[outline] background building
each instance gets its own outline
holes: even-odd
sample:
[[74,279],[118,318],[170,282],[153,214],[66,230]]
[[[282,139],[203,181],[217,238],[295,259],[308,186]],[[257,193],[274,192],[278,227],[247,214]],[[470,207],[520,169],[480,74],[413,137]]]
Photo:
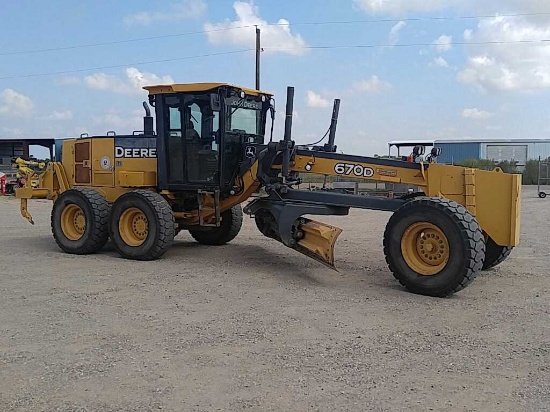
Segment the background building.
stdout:
[[519,170],[526,166],[527,160],[534,160],[550,158],[550,139],[477,139],[463,138],[465,139],[447,140],[422,140],[396,141],[388,143],[389,150],[389,154],[395,156],[405,156],[409,155],[413,147],[417,145],[425,146],[427,154],[433,146],[442,148],[442,154],[438,159],[438,163],[452,164],[456,164],[465,160],[478,159],[494,160],[495,162],[510,161],[515,161]]
[[482,159],[493,160],[497,162],[506,161],[515,161],[520,170],[525,166],[528,160],[538,160],[539,156],[544,159],[550,157],[550,139],[462,139],[458,140],[435,140],[434,145],[442,149],[442,153],[438,160],[439,163],[455,164],[468,159]]
[[49,158],[53,159],[53,153],[54,139],[0,139],[0,168],[11,168],[12,158],[17,157],[21,157],[29,160],[31,152],[30,146],[39,146],[47,149],[46,154],[49,149]]
[[54,139],[0,139],[0,172],[4,173],[10,177],[10,179],[15,178],[16,169],[12,168],[12,159],[15,157],[20,157],[24,159],[30,159],[31,155],[31,146],[37,147],[41,148],[40,152],[44,152],[51,159],[53,159],[53,155]]

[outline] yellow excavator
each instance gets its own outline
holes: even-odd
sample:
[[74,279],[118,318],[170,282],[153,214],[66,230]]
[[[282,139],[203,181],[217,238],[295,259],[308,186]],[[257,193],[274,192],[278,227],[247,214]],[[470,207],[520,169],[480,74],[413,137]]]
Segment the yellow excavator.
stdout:
[[[382,159],[337,153],[335,140],[340,101],[335,100],[327,141],[324,145],[297,146],[292,139],[293,87],[287,89],[284,139],[273,140],[274,98],[270,93],[223,83],[196,83],[144,87],[149,93],[142,131],[127,135],[83,136],[63,141],[60,161],[49,162],[36,189],[29,184],[17,190],[23,216],[33,223],[26,201],[33,198],[52,199],[51,223],[54,239],[63,251],[74,254],[97,253],[110,238],[121,256],[129,259],[150,260],[160,258],[170,247],[176,234],[186,229],[198,243],[215,246],[226,244],[236,237],[242,225],[243,212],[253,217],[261,233],[334,269],[334,246],[341,229],[305,217],[313,215],[347,215],[350,208],[393,211],[384,234],[384,250],[389,269],[401,284],[414,293],[443,297],[458,291],[470,284],[479,272],[502,262],[519,242],[520,177],[497,169],[489,171],[439,164],[435,161],[441,150],[435,148],[425,156],[421,147],[415,148],[410,159]],[[419,190],[397,199],[346,194],[328,190],[299,190],[300,175],[307,173],[413,185]],[[151,116],[150,105],[155,108],[155,119]],[[368,248],[361,249],[368,260]]]

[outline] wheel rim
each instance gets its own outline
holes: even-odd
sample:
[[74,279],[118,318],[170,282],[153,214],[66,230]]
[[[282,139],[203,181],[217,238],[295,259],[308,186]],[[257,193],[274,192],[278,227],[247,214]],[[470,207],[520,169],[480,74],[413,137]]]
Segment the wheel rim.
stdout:
[[425,222],[418,222],[408,227],[404,233],[401,240],[401,250],[405,261],[409,267],[419,274],[425,276],[437,275],[446,265],[449,259],[450,252],[447,238],[441,229],[431,223]]
[[84,211],[78,205],[74,204],[68,204],[63,210],[61,216],[61,228],[63,233],[65,237],[72,241],[77,241],[83,236],[86,229],[86,219]]
[[119,233],[122,239],[127,245],[135,247],[139,246],[144,243],[148,235],[148,220],[142,210],[132,207],[123,211],[120,217],[119,224]]

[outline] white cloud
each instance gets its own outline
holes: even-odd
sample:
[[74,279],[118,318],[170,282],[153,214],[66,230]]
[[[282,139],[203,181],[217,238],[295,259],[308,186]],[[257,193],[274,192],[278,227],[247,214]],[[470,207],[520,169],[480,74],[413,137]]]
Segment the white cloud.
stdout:
[[54,111],[50,114],[44,117],[45,120],[52,120],[59,121],[70,120],[73,118],[73,114],[71,110],[66,110],[64,111]]
[[202,0],[184,0],[172,5],[171,10],[152,12],[140,12],[129,15],[124,18],[124,23],[129,26],[134,25],[150,25],[151,23],[163,21],[172,21],[188,19],[197,19],[203,15],[207,8],[206,3]]
[[23,130],[19,128],[6,127],[2,127],[0,130],[1,131],[0,136],[8,138],[18,137],[22,137],[24,134]]
[[441,56],[438,56],[434,58],[434,60],[433,64],[438,67],[444,68],[448,68],[449,66],[449,65],[446,59]]
[[[285,112],[281,111],[277,111],[277,116],[280,120],[276,120],[275,127],[275,128],[280,127],[284,127],[285,119],[286,121],[286,116]],[[293,120],[294,124],[300,123],[301,119],[300,113],[295,110],[293,112]],[[280,132],[282,133],[283,129],[281,128]],[[274,129],[275,130],[274,135],[278,132]],[[269,126],[271,121],[272,120],[269,120]]]
[[[461,13],[468,14],[473,13],[477,14],[490,15],[494,14],[497,9],[501,14],[510,13],[539,13],[547,8],[549,0],[494,0],[490,1],[486,0],[482,1],[478,0],[354,0],[356,6],[369,14],[389,14],[401,16],[417,13],[427,13],[446,10],[454,10]],[[537,19],[544,18],[544,16],[538,15]]]
[[359,81],[353,84],[353,91],[357,92],[378,93],[383,91],[387,91],[392,89],[392,85],[388,82],[380,79],[377,75],[372,75],[370,78]]
[[305,51],[306,43],[300,35],[291,32],[288,20],[280,19],[276,25],[268,25],[267,21],[262,19],[259,15],[259,9],[251,2],[239,1],[235,1],[233,6],[238,19],[231,21],[228,19],[220,23],[205,23],[204,28],[210,43],[218,45],[227,44],[231,44],[240,45],[252,48],[255,48],[255,25],[261,26],[261,44],[267,53],[279,52],[294,55],[302,55]]
[[439,38],[434,41],[434,45],[435,45],[437,51],[441,53],[446,52],[452,49],[452,36],[445,35],[441,35]]
[[99,135],[108,132],[106,131],[114,130],[120,134],[142,129],[143,127],[143,121],[141,116],[136,112],[124,115],[114,112],[110,112],[103,115],[95,116],[92,118],[96,130],[99,130]]
[[462,2],[459,0],[354,0],[357,6],[369,14],[383,14],[385,13],[397,15],[402,15],[409,12],[431,12],[444,9]]
[[58,84],[63,85],[73,85],[78,84],[82,81],[81,80],[79,77],[75,76],[60,76],[56,81]]
[[34,105],[31,99],[27,96],[23,94],[17,92],[12,89],[8,88],[0,92],[0,115],[3,114],[15,116],[21,116],[29,114],[33,109]]
[[391,28],[389,36],[389,43],[393,45],[397,44],[399,40],[399,34],[402,29],[406,26],[406,22],[404,21],[400,21],[397,23]]
[[[459,71],[458,80],[466,84],[472,84],[485,91],[510,91],[533,92],[543,89],[550,89],[550,43],[536,40],[550,39],[550,16],[539,14],[548,7],[548,0],[503,0],[499,1],[459,0],[355,0],[356,5],[367,13],[374,14],[380,13],[397,15],[403,17],[412,14],[446,11],[452,13],[490,15],[497,10],[504,15],[479,20],[477,28],[464,30],[464,41],[478,44],[465,47],[468,57],[463,69]],[[436,47],[440,53],[451,47],[452,42],[446,42],[439,38]],[[514,13],[540,13],[535,16],[503,16]],[[534,39],[535,43],[524,43]]]
[[308,107],[317,108],[325,108],[330,106],[330,102],[319,94],[318,94],[313,91],[307,91],[306,100],[307,105]]
[[481,110],[477,108],[467,108],[462,111],[462,117],[466,119],[479,120],[485,120],[490,118],[494,116],[494,114],[487,111]]
[[[546,42],[538,42],[534,43],[504,44],[486,44],[469,47],[469,57],[465,67],[458,75],[459,80],[464,83],[476,85],[485,90],[534,91],[544,88],[550,88],[550,44]],[[481,20],[476,31],[465,33],[465,38],[469,38],[471,42],[513,42],[546,39],[550,39],[550,25],[524,18],[496,17]]]
[[135,68],[131,67],[125,70],[125,75],[122,79],[116,76],[103,73],[97,73],[83,77],[84,82],[87,87],[98,90],[105,90],[123,94],[139,94],[145,92],[141,87],[149,85],[168,84],[175,83],[172,77],[167,75],[160,77],[152,73],[142,72]]

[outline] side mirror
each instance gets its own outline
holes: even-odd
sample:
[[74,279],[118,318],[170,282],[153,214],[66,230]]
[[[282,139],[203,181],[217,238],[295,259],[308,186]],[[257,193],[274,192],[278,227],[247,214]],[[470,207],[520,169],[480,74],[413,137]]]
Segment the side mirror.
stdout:
[[221,109],[221,103],[219,94],[213,94],[215,93],[211,94],[210,95],[210,106],[213,111],[220,111]]
[[269,107],[269,108],[271,120],[270,142],[274,141],[273,140],[273,136],[275,119],[276,110],[275,109],[275,99],[271,97]]

